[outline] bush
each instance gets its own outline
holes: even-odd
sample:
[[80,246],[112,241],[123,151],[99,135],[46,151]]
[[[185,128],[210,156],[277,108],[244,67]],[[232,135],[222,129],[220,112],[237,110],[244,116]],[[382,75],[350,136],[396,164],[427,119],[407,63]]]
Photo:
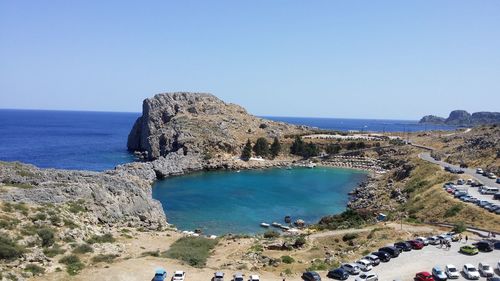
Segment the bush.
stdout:
[[42,228],[37,231],[38,236],[41,238],[42,242],[42,247],[49,247],[53,245],[55,241],[55,236],[53,230],[48,228]]
[[18,245],[15,241],[13,241],[9,238],[4,236],[0,236],[0,260],[12,260],[17,258],[21,256],[24,251],[24,249]]
[[47,215],[44,213],[37,213],[31,218],[33,222],[34,221],[45,221],[47,219]]
[[349,233],[345,234],[342,238],[342,239],[344,242],[352,240],[358,238],[359,235],[356,233]]
[[290,264],[296,261],[291,257],[287,255],[286,256],[282,256],[281,259],[282,262],[288,264]]
[[155,250],[157,251],[146,251],[141,254],[141,256],[146,256],[159,257],[160,255],[160,254],[159,250]]
[[448,218],[456,215],[461,211],[463,207],[462,204],[458,203],[454,205],[445,211],[444,217]]
[[105,255],[102,254],[95,256],[92,258],[92,262],[95,263],[105,262],[106,263],[111,263],[119,256],[110,254]]
[[77,254],[82,254],[89,253],[94,251],[92,247],[88,244],[84,243],[86,244],[81,244],[74,248],[72,252],[72,253]]
[[103,243],[111,243],[115,242],[115,241],[114,237],[111,234],[107,233],[109,234],[99,235],[94,235],[89,239],[86,241],[90,244]]
[[461,233],[465,231],[466,231],[467,228],[464,222],[459,222],[459,223],[455,225],[452,231],[453,231],[457,233]]
[[295,240],[294,244],[294,247],[299,248],[305,245],[306,244],[306,240],[304,236],[300,236]]
[[276,238],[280,236],[281,235],[277,232],[273,230],[269,230],[264,233],[264,238]]
[[84,206],[84,203],[86,203],[82,200],[77,200],[79,201],[69,202],[68,205],[69,209],[68,210],[73,213],[76,214],[81,212],[85,212],[86,210]]
[[81,261],[79,257],[73,254],[74,255],[68,255],[60,259],[59,262],[66,265],[66,269],[69,274],[71,275],[75,275],[79,273],[84,267],[84,265]]
[[328,270],[331,266],[331,265],[327,263],[322,260],[319,259],[315,259],[312,263],[306,270],[309,271],[317,271]]
[[183,237],[174,242],[168,250],[163,254],[167,257],[184,261],[190,265],[194,267],[201,267],[205,266],[207,258],[208,258],[212,249],[216,246],[218,242],[217,240],[200,237]]
[[44,268],[39,266],[35,264],[29,264],[25,267],[24,271],[30,272],[35,276],[43,274],[45,271],[45,269]]
[[370,216],[368,213],[364,213],[350,209],[349,209],[340,214],[323,217],[320,221],[318,227],[322,229],[323,228],[336,230],[334,229],[340,229],[357,228],[362,226],[366,224],[366,219]]
[[51,258],[57,256],[55,255],[64,254],[66,251],[64,249],[60,248],[61,247],[57,244],[55,244],[50,248],[45,248],[43,251],[43,252],[46,256],[51,257]]

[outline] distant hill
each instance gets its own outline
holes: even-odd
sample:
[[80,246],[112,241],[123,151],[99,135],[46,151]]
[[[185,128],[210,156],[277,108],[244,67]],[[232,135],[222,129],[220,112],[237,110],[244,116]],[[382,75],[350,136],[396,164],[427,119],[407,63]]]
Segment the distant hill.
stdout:
[[470,126],[492,124],[500,124],[500,112],[476,112],[471,114],[464,110],[455,110],[449,113],[448,118],[445,118],[433,115],[427,115],[420,119],[419,123],[424,124],[440,124],[445,125],[466,126]]

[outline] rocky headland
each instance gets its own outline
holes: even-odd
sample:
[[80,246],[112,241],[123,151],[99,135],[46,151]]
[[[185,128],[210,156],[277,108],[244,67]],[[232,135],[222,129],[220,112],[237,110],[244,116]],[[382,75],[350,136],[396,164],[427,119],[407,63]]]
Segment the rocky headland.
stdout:
[[455,110],[449,113],[448,118],[445,118],[433,115],[427,115],[422,118],[418,123],[425,124],[447,125],[460,126],[472,126],[494,124],[500,124],[500,112],[476,112],[471,114],[464,110]]

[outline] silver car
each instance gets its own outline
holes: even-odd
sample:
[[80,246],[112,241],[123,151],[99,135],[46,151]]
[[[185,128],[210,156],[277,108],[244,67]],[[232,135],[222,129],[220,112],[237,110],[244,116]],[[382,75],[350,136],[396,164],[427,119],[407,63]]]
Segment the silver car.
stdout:
[[348,263],[340,265],[342,266],[340,267],[345,270],[351,275],[356,275],[360,273],[360,269],[359,269],[358,265],[357,265],[353,263],[350,264]]
[[459,272],[455,266],[451,264],[449,264],[445,266],[445,272],[449,279],[458,279],[460,276]]

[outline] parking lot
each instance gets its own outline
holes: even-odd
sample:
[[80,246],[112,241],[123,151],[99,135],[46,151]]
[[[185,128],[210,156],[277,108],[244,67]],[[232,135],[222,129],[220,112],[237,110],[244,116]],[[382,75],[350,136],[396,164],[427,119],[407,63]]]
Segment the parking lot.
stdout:
[[[496,250],[486,253],[480,252],[479,254],[472,256],[465,255],[458,252],[460,247],[466,244],[462,242],[453,242],[450,250],[441,249],[437,246],[430,245],[425,247],[421,250],[413,250],[409,252],[402,252],[398,258],[393,259],[389,262],[385,263],[381,263],[372,270],[378,275],[380,281],[389,281],[398,279],[403,280],[412,280],[416,273],[422,271],[426,271],[430,272],[434,266],[439,265],[443,271],[446,264],[453,264],[461,271],[464,264],[469,263],[473,265],[477,268],[479,262],[485,262],[495,268],[496,276],[500,276],[500,272],[498,271],[497,264],[500,260],[500,250]],[[356,276],[350,276],[348,280],[355,280]],[[468,280],[462,276],[458,280]],[[328,280],[324,275],[323,274],[321,279]],[[486,280],[486,277],[481,277],[480,280]]]

